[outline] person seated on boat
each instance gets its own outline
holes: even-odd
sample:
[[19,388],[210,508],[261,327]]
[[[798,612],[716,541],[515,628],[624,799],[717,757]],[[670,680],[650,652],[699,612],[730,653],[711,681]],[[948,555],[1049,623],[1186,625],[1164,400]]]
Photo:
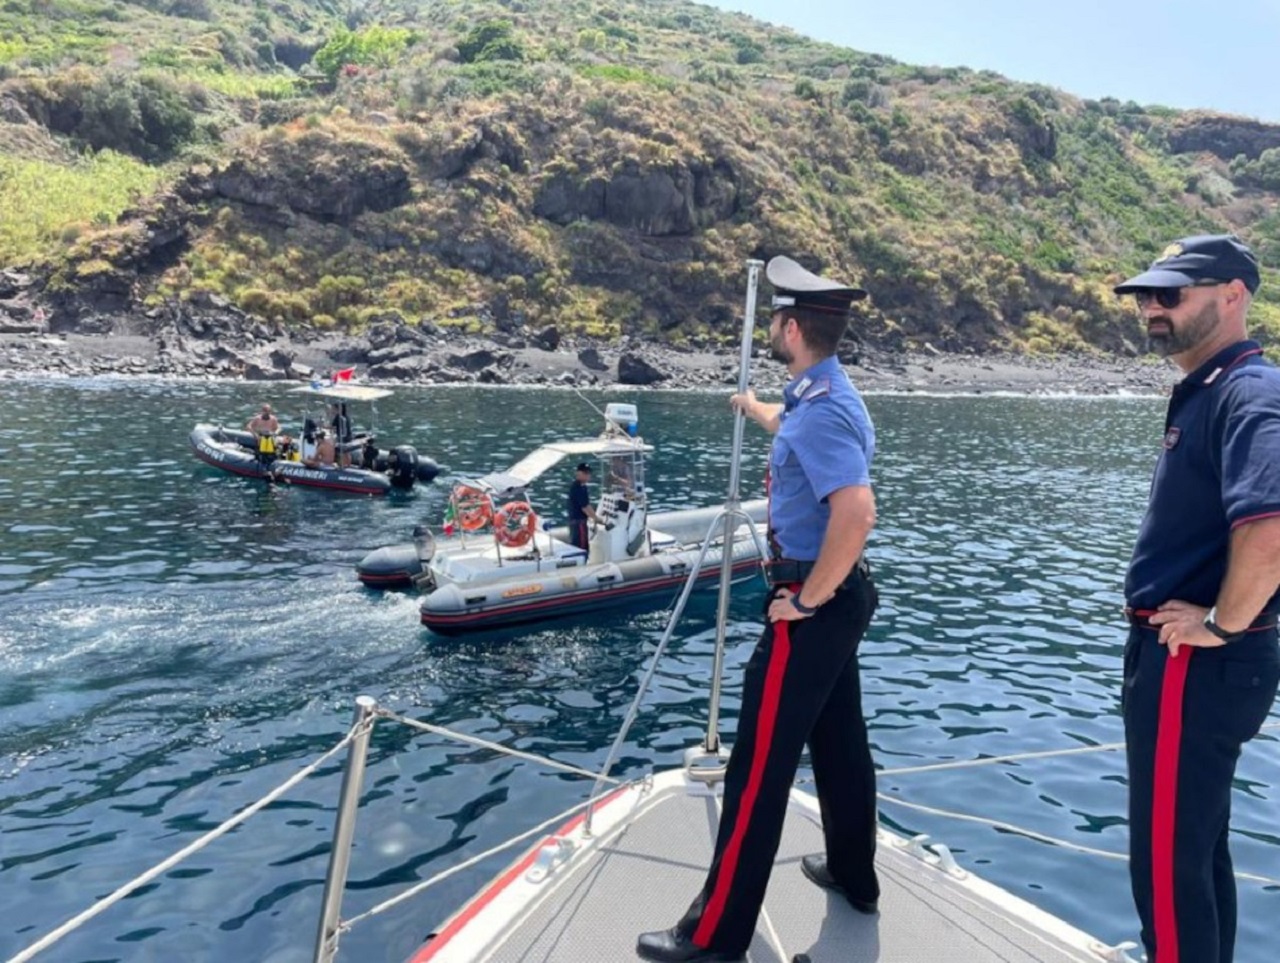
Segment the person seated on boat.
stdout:
[[592,468],[587,462],[580,462],[576,468],[574,481],[569,488],[568,497],[568,522],[571,544],[578,548],[587,549],[589,540],[588,520],[599,522],[597,514],[591,504],[591,498],[588,486],[592,473]]
[[337,453],[334,440],[329,432],[322,430],[318,434],[313,459],[305,463],[313,467],[332,468],[337,466]]
[[366,435],[362,446],[360,450],[360,466],[367,470],[372,471],[377,469],[379,450],[373,435]]
[[255,437],[258,461],[263,464],[268,464],[276,459],[277,453],[276,436],[280,429],[279,421],[274,414],[270,404],[264,403],[260,411],[246,423],[246,429]]

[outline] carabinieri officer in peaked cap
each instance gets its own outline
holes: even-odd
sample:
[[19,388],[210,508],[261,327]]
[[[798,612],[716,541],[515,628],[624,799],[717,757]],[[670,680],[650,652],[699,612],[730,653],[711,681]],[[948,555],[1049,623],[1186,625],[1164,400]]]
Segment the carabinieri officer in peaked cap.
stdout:
[[804,857],[800,868],[814,884],[841,893],[859,913],[875,914],[880,891],[875,871],[876,801],[874,770],[862,711],[857,651],[878,601],[862,551],[876,518],[869,472],[875,448],[874,428],[861,398],[834,355],[847,325],[850,306],[867,292],[811,273],[788,257],[771,259],[765,275],[775,289],[769,333],[772,353],[792,374],[781,405],[759,402],[750,390],[730,402],[775,436],[769,463],[770,584],[766,627],[746,667],[737,736],[727,768],[722,815],[713,860],[705,884],[683,918],[671,930],[641,934],[636,951],[642,958],[669,963],[740,960],[750,945],[781,836],[789,796],[803,748],[808,743],[822,815],[826,853]]
[[1260,281],[1257,259],[1239,238],[1231,235],[1200,235],[1173,242],[1147,270],[1115,287],[1116,293],[1134,295],[1153,350],[1171,358],[1186,375],[1173,389],[1147,511],[1139,532],[1125,584],[1130,631],[1124,653],[1123,711],[1129,779],[1130,876],[1150,963],[1231,963],[1236,930],[1236,890],[1228,844],[1232,781],[1243,744],[1257,734],[1273,704],[1280,675],[1277,623],[1280,598],[1280,372],[1263,358],[1259,344],[1246,338],[1246,314]]

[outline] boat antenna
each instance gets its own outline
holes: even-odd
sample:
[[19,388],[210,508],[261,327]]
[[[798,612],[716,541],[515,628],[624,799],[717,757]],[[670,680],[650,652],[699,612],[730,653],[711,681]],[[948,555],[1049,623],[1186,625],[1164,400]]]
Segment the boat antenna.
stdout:
[[577,396],[603,418],[606,417],[605,412],[603,411],[582,393],[581,389],[575,386],[573,390]]
[[[735,407],[728,493],[723,512],[723,532],[722,551],[708,725],[704,749],[711,754],[719,753],[718,723],[721,693],[727,619],[733,564],[733,535],[742,514],[740,496],[741,460],[746,415],[740,407]],[[739,363],[738,394],[745,393],[749,388],[759,272],[764,262],[752,259],[747,261],[748,281],[743,320]]]

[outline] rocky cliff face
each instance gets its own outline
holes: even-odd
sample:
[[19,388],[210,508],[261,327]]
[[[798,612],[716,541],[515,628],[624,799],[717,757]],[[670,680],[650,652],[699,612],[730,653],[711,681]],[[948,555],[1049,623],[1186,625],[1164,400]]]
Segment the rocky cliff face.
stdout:
[[1206,152],[1228,161],[1241,155],[1255,160],[1263,151],[1280,147],[1280,125],[1221,115],[1196,114],[1179,119],[1169,131],[1169,148],[1176,153]]
[[327,222],[349,224],[365,211],[386,211],[404,204],[410,196],[411,184],[408,163],[402,152],[385,145],[350,138],[337,145],[333,137],[319,131],[309,131],[294,139],[282,137],[266,139],[257,149],[236,154],[213,174],[213,186],[217,195],[230,201],[272,209],[293,211]]
[[686,235],[732,217],[736,213],[738,192],[735,173],[728,161],[718,160],[708,164],[681,164],[655,170],[644,170],[635,162],[625,163],[621,169],[604,176],[596,172],[578,173],[556,172],[543,181],[534,200],[532,212],[557,224],[566,225],[580,219],[599,220],[652,237]]

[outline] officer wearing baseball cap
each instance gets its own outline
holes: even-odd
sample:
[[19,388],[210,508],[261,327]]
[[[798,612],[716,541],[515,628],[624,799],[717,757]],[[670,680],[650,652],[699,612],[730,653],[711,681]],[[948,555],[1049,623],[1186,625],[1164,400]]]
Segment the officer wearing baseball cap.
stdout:
[[769,334],[773,356],[784,363],[792,377],[781,404],[760,403],[750,390],[730,402],[774,435],[769,467],[770,585],[766,627],[745,671],[736,742],[728,763],[719,833],[708,877],[684,917],[671,929],[641,934],[636,951],[643,958],[664,963],[742,959],[751,941],[781,836],[787,801],[803,748],[809,745],[823,820],[826,853],[803,857],[800,870],[814,883],[842,895],[859,913],[875,914],[880,891],[874,868],[876,825],[875,775],[861,703],[857,650],[878,601],[862,551],[876,517],[869,472],[875,449],[875,431],[861,398],[834,355],[854,302],[867,296],[862,289],[816,275],[788,257],[771,259],[765,273],[774,290]]
[[1246,314],[1260,283],[1258,260],[1235,235],[1196,235],[1170,244],[1147,270],[1115,286],[1116,293],[1134,295],[1154,351],[1172,358],[1186,376],[1173,390],[1146,514],[1140,527],[1125,584],[1129,633],[1124,654],[1122,705],[1129,775],[1130,875],[1148,959],[1222,963],[1231,959],[1236,928],[1236,894],[1228,847],[1230,799],[1235,766],[1243,744],[1257,734],[1274,701],[1280,679],[1280,652],[1276,626],[1280,597],[1280,372],[1263,358],[1261,346],[1246,337]]

